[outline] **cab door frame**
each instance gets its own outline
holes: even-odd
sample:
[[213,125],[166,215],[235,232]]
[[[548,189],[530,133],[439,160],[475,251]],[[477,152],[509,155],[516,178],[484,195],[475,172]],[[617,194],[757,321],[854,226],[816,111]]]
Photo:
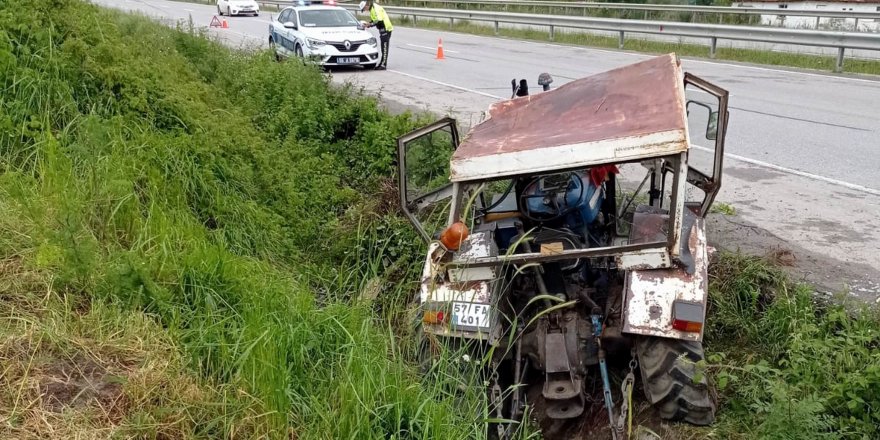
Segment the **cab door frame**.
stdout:
[[[718,99],[718,110],[710,113],[707,129],[707,135],[714,127],[714,152],[713,169],[709,171],[702,171],[692,166],[688,166],[687,177],[687,182],[695,186],[706,194],[700,205],[700,217],[706,217],[721,187],[726,132],[729,118],[728,107],[729,93],[728,91],[692,74],[686,72],[684,78],[685,86],[690,85]],[[689,100],[686,105],[692,104]],[[692,143],[690,150],[694,147]]]
[[[408,145],[413,141],[435,132],[448,129],[451,134],[454,149],[458,147],[460,141],[455,118],[445,117],[433,123],[406,134],[398,138],[398,188],[400,196],[400,206],[406,216],[426,242],[432,241],[432,237],[417,218],[416,214],[426,207],[453,196],[460,185],[449,183],[441,187],[423,194],[419,194],[412,198],[408,198],[408,189],[406,156]],[[456,214],[454,207],[451,211],[451,216]]]

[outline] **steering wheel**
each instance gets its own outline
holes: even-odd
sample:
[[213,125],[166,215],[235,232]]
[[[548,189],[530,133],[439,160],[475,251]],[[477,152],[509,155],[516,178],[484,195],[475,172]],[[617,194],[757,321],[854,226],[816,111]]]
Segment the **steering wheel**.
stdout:
[[[571,172],[559,174],[559,181],[555,186],[548,188],[540,188],[544,192],[538,195],[539,185],[544,182],[549,178],[557,176],[543,176],[537,177],[528,183],[520,196],[520,212],[522,216],[534,222],[551,222],[562,218],[574,211],[579,205],[584,196],[585,190],[584,182],[580,181],[580,193],[577,198],[577,203],[572,206],[568,206],[567,199],[567,193],[575,178],[580,180],[580,177],[577,173]],[[555,214],[545,218],[541,218],[533,216],[528,204],[529,199],[539,198],[543,199],[545,205],[551,205]],[[559,205],[560,197],[566,206],[564,208]],[[529,191],[534,191],[530,195]]]

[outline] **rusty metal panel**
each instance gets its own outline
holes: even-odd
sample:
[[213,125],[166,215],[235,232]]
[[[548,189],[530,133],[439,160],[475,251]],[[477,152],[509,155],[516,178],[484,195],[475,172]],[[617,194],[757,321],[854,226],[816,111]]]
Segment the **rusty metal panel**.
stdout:
[[[497,256],[497,248],[490,231],[473,233],[465,239],[459,252],[451,253],[445,250],[438,242],[434,242],[429,245],[428,253],[421,280],[421,302],[440,302],[461,301],[483,303],[490,303],[492,286],[495,280],[497,271],[496,267],[479,267],[471,268],[466,265],[470,261],[480,258]],[[452,261],[461,265],[455,267],[455,272],[447,273],[449,265]],[[449,261],[450,256],[454,260]]]
[[623,254],[616,257],[616,261],[618,269],[625,270],[642,270],[669,267],[671,266],[671,259],[666,249],[650,249]]
[[491,267],[479,266],[471,267],[468,263],[477,259],[485,257],[493,257],[498,255],[498,249],[491,232],[487,231],[483,232],[476,232],[468,236],[462,244],[460,251],[456,253],[454,258],[456,263],[464,265],[453,267],[448,267],[449,280],[454,283],[458,282],[479,281],[490,281],[496,279],[498,270],[497,267]]
[[684,105],[683,76],[676,56],[669,54],[574,81],[548,92],[504,101],[492,105],[486,119],[471,130],[452,157],[451,176],[453,181],[473,180],[638,159],[684,152],[688,147],[686,115]]
[[[436,241],[430,244],[420,284],[420,303],[448,304],[454,301],[488,304],[493,304],[493,292],[499,286],[496,282],[498,268],[492,267],[467,267],[466,263],[474,259],[497,256],[498,251],[490,231],[472,233],[462,244],[460,251],[453,253],[446,250]],[[457,337],[486,340],[494,344],[500,337],[500,327],[493,324],[486,330],[465,330],[452,328],[449,323],[435,324],[424,323],[422,328],[428,333],[448,337]],[[464,265],[456,267],[449,267],[453,261]],[[493,322],[498,317],[493,317]]]
[[[702,333],[681,332],[672,328],[673,301],[680,300],[702,304],[705,316],[708,282],[707,270],[708,258],[705,225],[703,218],[696,218],[692,227],[682,238],[688,240],[688,245],[694,258],[694,273],[690,274],[682,268],[647,270],[634,270],[627,273],[625,283],[624,323],[623,332],[634,334],[656,336],[697,341],[702,341]],[[644,239],[651,239],[653,234],[663,233],[658,227],[658,214],[646,214],[643,218],[650,219],[644,224],[635,226],[634,234],[643,234]]]

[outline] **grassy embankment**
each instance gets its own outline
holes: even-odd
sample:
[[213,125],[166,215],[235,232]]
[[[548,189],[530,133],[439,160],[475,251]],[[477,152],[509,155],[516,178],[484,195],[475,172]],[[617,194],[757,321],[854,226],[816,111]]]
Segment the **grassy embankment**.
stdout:
[[[449,391],[459,379],[441,374],[420,382],[412,362],[408,311],[421,244],[396,212],[392,186],[394,137],[417,124],[409,115],[389,116],[351,89],[333,89],[318,70],[292,63],[275,64],[269,54],[238,54],[193,34],[167,29],[148,20],[105,11],[71,0],[24,0],[0,13],[0,332],[0,438],[479,438],[483,406],[476,382],[463,394]],[[718,438],[871,438],[877,435],[880,377],[878,322],[867,313],[853,319],[837,306],[816,306],[805,288],[794,286],[760,260],[725,254],[713,267],[711,323],[706,342],[712,355],[708,369],[721,394],[720,422],[710,430]],[[683,432],[707,436],[706,429]]]

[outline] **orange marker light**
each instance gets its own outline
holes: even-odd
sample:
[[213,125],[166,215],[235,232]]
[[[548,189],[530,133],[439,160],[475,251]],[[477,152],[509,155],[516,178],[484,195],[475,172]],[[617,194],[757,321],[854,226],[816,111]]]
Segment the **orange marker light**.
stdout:
[[454,251],[458,250],[461,244],[469,235],[469,231],[466,225],[463,222],[459,221],[454,223],[443,231],[440,236],[440,240],[444,247],[450,250]]

